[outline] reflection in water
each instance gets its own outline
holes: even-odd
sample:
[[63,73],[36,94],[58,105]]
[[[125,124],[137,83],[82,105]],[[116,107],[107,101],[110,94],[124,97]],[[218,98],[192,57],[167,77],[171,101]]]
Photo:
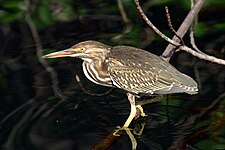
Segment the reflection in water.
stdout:
[[[107,138],[112,141],[109,145],[109,149],[112,150],[117,149],[126,150],[136,146],[135,140],[137,143],[137,149],[144,150],[150,150],[165,149],[169,148],[171,144],[180,139],[186,135],[190,135],[194,124],[196,120],[195,116],[184,112],[184,108],[162,105],[162,103],[157,103],[144,106],[145,112],[148,116],[134,121],[134,122],[131,126],[131,130],[129,135],[124,132],[121,136],[112,140],[109,135],[114,132],[116,126],[121,125],[129,114],[129,105],[125,94],[116,91],[107,96],[101,97],[88,96],[81,92],[78,94],[71,96],[71,98],[66,100],[58,100],[53,98],[45,101],[39,101],[32,99],[26,104],[22,106],[8,117],[1,122],[0,135],[0,140],[3,150],[21,149],[60,150],[82,150],[95,149],[96,146]],[[142,134],[136,134],[142,130],[143,130]],[[131,140],[133,137],[133,147]],[[142,128],[144,123],[146,125]]]

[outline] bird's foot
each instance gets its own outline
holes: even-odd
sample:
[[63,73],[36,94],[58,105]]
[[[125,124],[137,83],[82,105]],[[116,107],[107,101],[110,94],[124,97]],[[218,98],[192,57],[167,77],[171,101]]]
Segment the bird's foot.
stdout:
[[129,128],[124,126],[122,127],[118,126],[115,128],[117,128],[113,134],[115,136],[120,136],[122,134],[118,134],[119,132],[123,130],[127,131],[128,130],[133,130]]
[[[146,117],[148,115],[145,114],[143,109],[141,105],[137,105],[136,108],[138,110],[136,114],[136,118],[140,117],[138,116]],[[138,113],[138,111],[139,111],[139,112]]]

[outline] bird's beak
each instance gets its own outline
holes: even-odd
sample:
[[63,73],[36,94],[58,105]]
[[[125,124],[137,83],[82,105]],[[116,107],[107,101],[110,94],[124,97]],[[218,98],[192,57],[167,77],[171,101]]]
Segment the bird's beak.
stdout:
[[82,52],[82,48],[71,48],[67,49],[61,51],[55,52],[42,56],[42,58],[51,58],[66,57],[74,57],[79,56]]

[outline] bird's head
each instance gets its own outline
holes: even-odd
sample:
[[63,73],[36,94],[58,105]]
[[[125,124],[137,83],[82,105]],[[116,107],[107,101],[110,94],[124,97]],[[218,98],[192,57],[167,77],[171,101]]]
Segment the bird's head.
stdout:
[[86,61],[91,61],[95,59],[104,59],[109,51],[111,47],[102,43],[96,41],[92,41],[88,40],[90,41],[79,42],[81,43],[76,44],[70,48],[60,51],[51,53],[43,56],[43,58],[50,58],[67,57],[75,57],[80,58]]

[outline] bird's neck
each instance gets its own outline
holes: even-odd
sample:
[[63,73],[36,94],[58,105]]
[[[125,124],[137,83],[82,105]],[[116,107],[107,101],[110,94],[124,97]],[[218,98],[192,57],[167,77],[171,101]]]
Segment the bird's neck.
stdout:
[[108,73],[108,67],[107,62],[106,64],[103,60],[97,59],[99,60],[94,60],[90,62],[84,61],[83,64],[83,70],[86,77],[91,81],[97,84],[103,85],[106,86],[112,86],[112,82],[110,77]]

